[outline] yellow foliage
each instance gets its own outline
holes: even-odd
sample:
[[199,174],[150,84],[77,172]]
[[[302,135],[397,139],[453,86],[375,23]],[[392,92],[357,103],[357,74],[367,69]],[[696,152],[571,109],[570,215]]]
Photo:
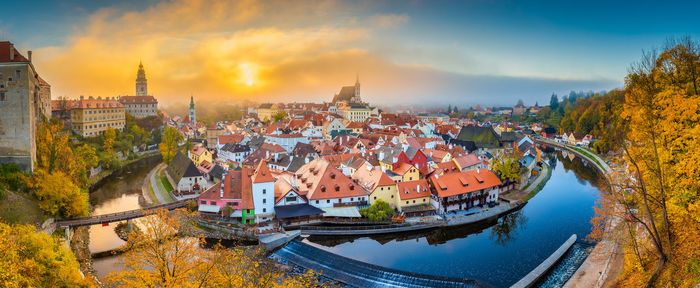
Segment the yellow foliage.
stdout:
[[61,172],[57,171],[51,174],[41,168],[35,172],[31,186],[38,201],[38,206],[48,214],[54,217],[62,217],[66,218],[86,216],[89,211],[88,197],[87,193],[71,182],[70,178]]
[[25,225],[11,226],[0,222],[0,272],[0,286],[5,287],[91,287],[90,283],[83,279],[78,269],[79,265],[71,251],[66,248],[50,236],[44,233],[36,232],[33,226]]

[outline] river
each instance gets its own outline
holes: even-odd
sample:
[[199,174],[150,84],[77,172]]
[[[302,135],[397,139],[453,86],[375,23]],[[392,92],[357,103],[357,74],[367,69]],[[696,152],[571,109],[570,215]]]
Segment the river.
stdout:
[[[116,173],[112,176],[108,177],[101,186],[90,194],[90,203],[93,209],[91,215],[99,215],[124,211],[142,208],[143,204],[141,185],[148,172],[160,162],[158,158],[153,158],[135,163],[123,169],[122,173]],[[89,248],[92,254],[96,253],[114,250],[122,246],[125,242],[118,237],[113,230],[117,223],[110,223],[109,226],[93,225],[89,227],[90,243]],[[93,264],[99,278],[104,278],[108,273],[118,271],[123,266],[119,265],[117,256],[110,256],[93,259]]]
[[[376,237],[336,238],[307,238],[305,242],[350,258],[396,269],[432,275],[473,278],[498,287],[510,286],[538,265],[563,243],[572,234],[577,234],[580,240],[591,231],[589,220],[593,215],[593,206],[600,192],[595,186],[599,179],[597,171],[578,158],[572,160],[558,152],[550,155],[549,162],[553,169],[552,176],[543,189],[520,210],[493,221],[472,225],[434,230],[427,232]],[[134,165],[125,170],[122,175],[109,178],[104,184],[90,195],[90,201],[96,215],[140,208],[142,204],[140,200],[142,180],[157,163],[153,161]],[[542,287],[560,287],[583,261],[588,253],[586,244],[576,244],[557,267],[543,281]],[[90,250],[94,253],[116,249],[124,243],[114,232],[115,223],[105,227],[95,225],[90,227]],[[116,255],[93,260],[98,277],[102,278],[111,272],[121,269]]]
[[[349,258],[391,268],[412,272],[434,275],[476,279],[497,287],[508,287],[516,282],[542,262],[574,233],[581,239],[588,235],[591,229],[590,220],[594,213],[593,207],[600,192],[592,182],[596,182],[597,172],[579,159],[571,160],[558,152],[549,160],[553,169],[552,176],[543,189],[520,210],[494,221],[473,225],[440,229],[427,232],[385,237],[333,238],[309,237],[305,242]],[[583,261],[589,252],[586,244],[580,243],[575,245],[562,262],[543,281],[542,287],[560,287]]]

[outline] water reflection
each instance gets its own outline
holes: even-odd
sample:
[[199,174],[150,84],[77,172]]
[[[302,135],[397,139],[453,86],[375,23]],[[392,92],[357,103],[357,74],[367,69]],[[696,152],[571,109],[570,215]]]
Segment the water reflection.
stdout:
[[517,212],[511,213],[500,218],[497,224],[492,227],[491,232],[491,239],[497,238],[494,240],[498,245],[505,246],[509,242],[514,241],[517,234],[518,229],[524,230],[527,222],[527,218],[524,214],[522,210],[518,210]]
[[[406,271],[432,275],[477,279],[497,287],[508,287],[536,267],[574,233],[584,238],[590,231],[591,227],[589,220],[593,215],[593,206],[600,192],[593,184],[600,182],[592,178],[596,175],[592,168],[582,163],[580,158],[568,159],[556,152],[544,158],[551,162],[552,176],[543,189],[520,210],[502,218],[486,221],[473,225],[378,237],[367,237],[333,238],[309,237],[306,242],[346,257],[382,266]],[[577,267],[585,256],[566,262],[573,267]]]

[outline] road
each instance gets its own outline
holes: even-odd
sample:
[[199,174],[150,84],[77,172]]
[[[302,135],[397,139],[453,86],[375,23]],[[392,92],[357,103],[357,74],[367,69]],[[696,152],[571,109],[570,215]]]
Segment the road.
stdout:
[[165,188],[162,184],[160,177],[160,171],[166,167],[165,163],[161,163],[152,170],[151,171],[148,176],[149,178],[149,182],[159,203],[168,203],[175,202],[175,200]]

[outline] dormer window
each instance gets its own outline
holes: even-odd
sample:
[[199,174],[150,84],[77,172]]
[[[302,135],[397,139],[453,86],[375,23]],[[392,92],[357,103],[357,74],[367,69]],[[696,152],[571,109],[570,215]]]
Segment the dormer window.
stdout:
[[325,192],[326,190],[326,188],[323,184],[321,187],[321,192]]
[[331,179],[335,179],[335,173],[330,173],[330,177]]
[[336,184],[334,187],[336,192],[339,192],[340,188],[341,187]]

